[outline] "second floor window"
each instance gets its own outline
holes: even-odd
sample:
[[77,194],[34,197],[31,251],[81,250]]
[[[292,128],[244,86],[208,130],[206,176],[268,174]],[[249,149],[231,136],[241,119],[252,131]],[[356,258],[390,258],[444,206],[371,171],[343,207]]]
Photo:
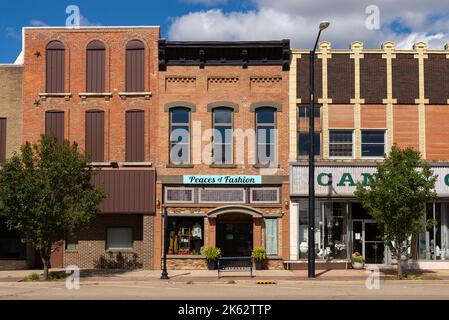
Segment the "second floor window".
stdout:
[[65,48],[63,44],[59,41],[52,41],[47,45],[46,50],[46,93],[65,93]]
[[353,157],[353,130],[329,130],[329,157]]
[[[310,147],[309,138],[309,133],[307,132],[298,132],[298,156],[304,157],[309,155],[309,145]],[[314,151],[314,155],[316,156],[320,156],[321,137],[321,133],[319,132],[315,132]]]
[[45,114],[45,135],[48,137],[52,137],[56,138],[57,142],[61,144],[63,143],[64,139],[64,111],[47,111]]
[[144,45],[141,41],[137,40],[132,40],[127,44],[126,51],[126,92],[145,92],[144,86],[145,66],[145,50]]
[[144,115],[144,111],[140,110],[131,110],[126,112],[126,162],[145,162],[145,155],[144,130],[145,126]]
[[261,165],[270,165],[276,163],[276,144],[277,140],[276,127],[276,109],[269,107],[264,107],[256,109],[257,153],[257,163]]
[[190,163],[190,109],[183,107],[177,107],[170,110],[170,163],[177,165],[187,164]]
[[[297,156],[300,158],[307,157],[309,154],[309,148],[310,144],[309,140],[309,106],[298,106],[297,127]],[[315,107],[314,110],[315,139],[314,150],[314,155],[318,158],[321,154],[321,111],[320,107]]]
[[87,47],[86,58],[86,91],[90,93],[101,93],[105,92],[105,48],[104,44],[100,41],[91,41]]
[[222,108],[215,108],[213,112],[213,127],[214,155],[214,164],[233,164],[233,110],[229,108],[224,107]]
[[86,112],[86,131],[85,144],[86,151],[91,157],[92,162],[104,162],[104,112],[99,110],[94,110]]
[[385,130],[362,130],[362,157],[383,157],[385,154]]

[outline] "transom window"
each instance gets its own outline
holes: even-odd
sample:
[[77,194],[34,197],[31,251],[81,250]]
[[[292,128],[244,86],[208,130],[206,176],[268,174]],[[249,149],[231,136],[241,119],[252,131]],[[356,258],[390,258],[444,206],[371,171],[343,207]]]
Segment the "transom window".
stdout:
[[190,109],[183,107],[177,107],[170,110],[170,163],[177,165],[186,164],[190,163]]
[[233,110],[229,108],[223,107],[219,108],[215,108],[213,112],[214,142],[214,164],[233,164]]
[[257,156],[258,164],[264,165],[268,165],[276,163],[276,142],[277,138],[276,129],[276,109],[269,107],[263,107],[256,110],[256,118],[257,140]]
[[385,153],[385,130],[362,130],[362,157],[383,157]]
[[353,157],[353,130],[329,130],[329,155],[332,157]]

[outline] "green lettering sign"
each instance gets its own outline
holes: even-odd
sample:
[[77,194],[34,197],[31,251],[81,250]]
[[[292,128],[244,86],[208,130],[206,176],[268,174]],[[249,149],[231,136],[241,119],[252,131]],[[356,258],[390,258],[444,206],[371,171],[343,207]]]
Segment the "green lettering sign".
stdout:
[[447,174],[444,179],[446,186],[449,186],[449,174]]
[[368,186],[370,181],[374,178],[374,175],[372,174],[366,173],[362,173],[363,180],[363,184],[364,186]]
[[[317,178],[319,187],[320,186],[328,186],[332,185],[332,174],[330,173],[320,173]],[[325,183],[323,180],[324,177],[327,177],[327,181]]]
[[347,185],[352,187],[356,185],[350,173],[343,173],[341,178],[340,181],[337,186],[342,187],[346,186],[346,183],[349,183],[349,185]]

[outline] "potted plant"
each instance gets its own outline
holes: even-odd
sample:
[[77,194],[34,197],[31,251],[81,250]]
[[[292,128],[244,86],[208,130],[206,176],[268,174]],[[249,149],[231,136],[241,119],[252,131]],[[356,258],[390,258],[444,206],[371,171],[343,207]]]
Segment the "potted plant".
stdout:
[[213,247],[206,247],[202,249],[201,254],[206,258],[208,265],[208,270],[215,270],[217,266],[216,265],[216,260],[221,257],[221,251],[219,248]]
[[266,249],[263,247],[255,247],[252,252],[252,258],[253,258],[255,262],[256,270],[262,270],[263,263],[267,258]]
[[365,261],[362,255],[358,252],[354,252],[353,256],[352,254],[351,262],[353,269],[363,269],[364,267]]

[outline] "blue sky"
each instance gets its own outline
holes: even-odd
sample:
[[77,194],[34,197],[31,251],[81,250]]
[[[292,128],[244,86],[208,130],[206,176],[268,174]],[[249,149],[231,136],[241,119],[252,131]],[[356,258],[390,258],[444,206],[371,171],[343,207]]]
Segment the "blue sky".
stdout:
[[[273,40],[286,38],[292,40],[292,46],[296,48],[310,48],[317,33],[317,26],[320,21],[327,20],[331,22],[331,26],[323,35],[322,40],[330,41],[333,48],[346,48],[354,41],[363,41],[366,48],[379,48],[382,43],[388,41],[395,41],[398,48],[408,49],[419,40],[429,42],[429,47],[440,49],[449,41],[449,5],[443,0],[258,0],[164,0],[160,1],[148,0],[26,0],[2,1],[0,15],[0,63],[12,63],[21,50],[21,28],[25,26],[63,26],[67,17],[65,11],[67,6],[73,4],[80,8],[84,23],[88,25],[160,25],[163,37],[172,40]],[[374,4],[379,16],[379,26],[375,29],[366,27],[366,21],[370,18],[369,9]]]

